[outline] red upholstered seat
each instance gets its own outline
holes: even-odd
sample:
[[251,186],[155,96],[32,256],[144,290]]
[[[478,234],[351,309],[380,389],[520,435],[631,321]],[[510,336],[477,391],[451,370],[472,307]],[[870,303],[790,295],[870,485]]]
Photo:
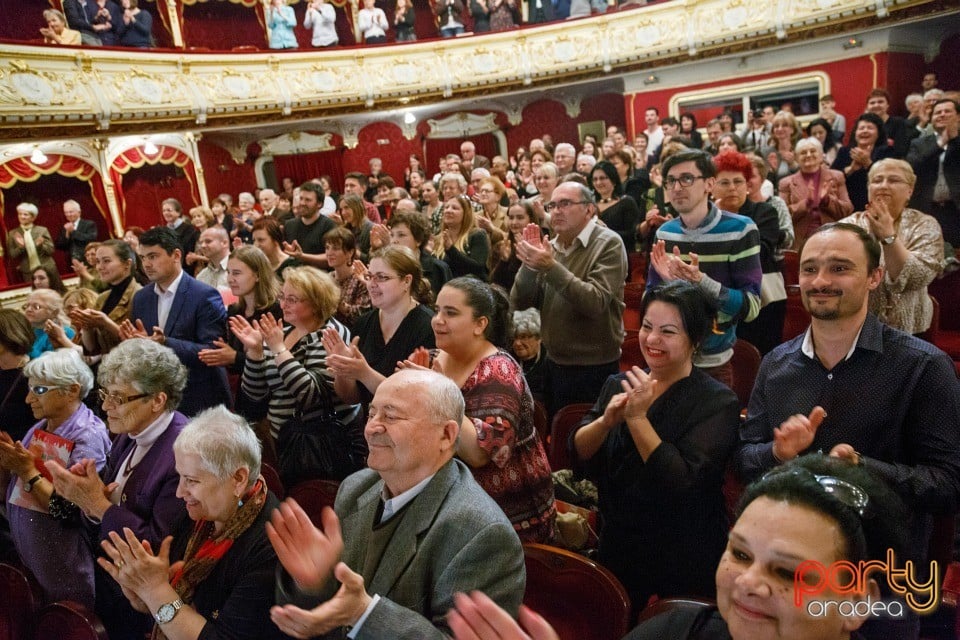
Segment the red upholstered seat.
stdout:
[[554,415],[547,447],[547,454],[552,470],[570,468],[572,464],[567,448],[567,443],[570,433],[592,406],[590,403],[576,403],[562,408]]
[[45,639],[66,640],[109,640],[107,633],[98,617],[80,604],[70,601],[60,601],[43,607],[37,617],[37,624],[36,637]]
[[524,603],[546,619],[554,628],[562,640],[620,640],[628,630],[630,607],[629,597],[621,583],[610,571],[585,557],[556,547],[531,543],[524,545],[527,582]]
[[695,612],[714,605],[713,601],[695,598],[666,598],[668,599],[657,600],[645,608],[639,615],[638,622],[642,622],[661,614],[667,613],[673,611],[688,611]]
[[339,486],[338,482],[331,480],[308,480],[288,488],[287,496],[294,499],[304,510],[316,526],[321,526],[320,517],[323,507],[328,506],[333,508]]
[[33,624],[38,603],[38,589],[26,572],[19,567],[6,563],[0,563],[0,612],[0,640],[19,640],[32,637]]
[[625,308],[623,316],[623,320],[624,328],[629,331],[638,331],[641,325],[640,306],[645,288],[644,282],[627,282],[624,287],[624,298]]
[[638,332],[627,330],[624,341],[621,347],[620,370],[624,372],[635,366],[642,368],[646,368],[646,363],[641,351]]
[[806,310],[803,306],[800,291],[798,285],[791,285],[787,287],[787,306],[784,325],[782,335],[782,341],[787,341],[803,333],[810,324],[810,317]]
[[261,474],[264,478],[268,488],[279,500],[283,500],[286,494],[285,489],[277,472],[272,466],[266,463],[262,463],[261,468]]
[[932,342],[947,353],[956,361],[960,361],[960,271],[955,271],[935,280],[928,286],[928,293],[938,303],[939,313],[935,319],[938,326],[931,326],[928,335]]
[[550,425],[548,414],[544,405],[539,401],[534,401],[534,424],[542,444],[546,445],[549,439]]

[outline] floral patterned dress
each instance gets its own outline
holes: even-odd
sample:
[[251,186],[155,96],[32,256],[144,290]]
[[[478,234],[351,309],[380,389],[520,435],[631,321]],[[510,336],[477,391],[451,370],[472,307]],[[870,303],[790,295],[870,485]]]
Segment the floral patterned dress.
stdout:
[[512,523],[522,542],[548,543],[553,540],[555,515],[554,492],[550,466],[534,425],[534,402],[520,365],[504,350],[483,359],[461,388],[466,403],[466,414],[477,428],[478,444],[491,457],[488,465],[472,469],[476,480],[500,506]]

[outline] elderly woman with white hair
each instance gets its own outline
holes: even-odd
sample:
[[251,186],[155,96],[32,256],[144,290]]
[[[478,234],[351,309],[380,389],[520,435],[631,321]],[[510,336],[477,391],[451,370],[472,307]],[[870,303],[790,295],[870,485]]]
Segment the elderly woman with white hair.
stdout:
[[869,308],[882,322],[908,333],[916,334],[925,332],[930,326],[934,309],[926,288],[943,269],[944,243],[941,227],[934,217],[906,206],[913,192],[916,177],[910,164],[903,160],[888,158],[873,163],[868,172],[868,187],[869,203],[864,211],[858,212],[840,221],[855,224],[867,230],[879,240],[882,249],[880,264],[884,271],[884,277],[878,287],[870,292]]
[[799,165],[799,171],[781,180],[779,184],[779,196],[785,201],[792,216],[795,238],[793,248],[799,252],[810,235],[823,224],[836,221],[852,213],[854,208],[847,190],[846,180],[842,172],[830,169],[824,163],[824,155],[822,145],[816,138],[810,137],[799,141],[796,146],[796,154]]
[[45,460],[56,460],[68,467],[86,460],[92,469],[101,470],[106,460],[110,442],[104,424],[82,401],[95,384],[93,374],[75,349],[59,349],[30,362],[22,369],[30,388],[26,400],[38,421],[18,443],[5,432],[0,432],[0,474],[7,482],[7,517],[14,543],[24,564],[40,585],[44,603],[70,599],[93,609],[94,603],[94,557],[81,524],[74,514],[60,510]]
[[30,282],[34,271],[43,265],[55,271],[56,267],[52,257],[55,249],[53,240],[47,228],[34,224],[39,212],[35,204],[24,202],[16,206],[17,215],[20,226],[8,231],[7,238],[7,246],[9,257],[14,260],[19,260],[17,267],[24,282]]
[[157,623],[152,638],[260,640],[284,637],[270,620],[270,608],[274,600],[274,583],[277,558],[266,536],[265,523],[278,504],[261,475],[261,445],[248,422],[220,406],[201,412],[185,426],[172,446],[180,479],[176,495],[183,500],[188,516],[158,548],[146,544],[129,528],[113,533],[101,544],[108,557],[97,559],[100,566],[116,580],[135,609],[153,615]]
[[541,339],[541,319],[539,311],[533,308],[513,312],[513,331],[511,349],[512,353],[520,364],[534,399],[541,402],[545,402],[545,382],[547,355]]
[[69,342],[74,338],[75,332],[65,311],[62,296],[52,289],[39,289],[33,291],[28,295],[26,303],[22,307],[23,312],[33,329],[35,337],[34,343],[28,355],[32,358],[38,357],[42,354],[55,348],[51,336],[58,336],[62,333]]
[[[90,460],[68,469],[56,464],[48,464],[57,494],[77,506],[90,521],[99,523],[99,532],[93,536],[104,541],[111,531],[122,532],[125,527],[156,548],[186,514],[183,501],[176,495],[179,478],[174,463],[173,444],[189,418],[177,411],[187,380],[187,371],[173,350],[148,339],[134,338],[120,343],[103,358],[98,371],[99,395],[110,432],[117,436],[104,468],[98,475]],[[115,582],[98,570],[96,611],[103,621],[112,640],[142,639],[152,626],[153,619],[133,610]]]

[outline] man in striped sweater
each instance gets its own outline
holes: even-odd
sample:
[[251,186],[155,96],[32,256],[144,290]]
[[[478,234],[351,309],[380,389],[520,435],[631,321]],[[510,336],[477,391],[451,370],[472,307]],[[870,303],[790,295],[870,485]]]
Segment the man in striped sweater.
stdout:
[[685,151],[671,156],[664,162],[661,170],[665,193],[680,217],[661,225],[656,233],[657,241],[652,251],[647,284],[648,290],[664,282],[682,279],[697,284],[715,299],[719,308],[716,327],[694,358],[694,364],[728,385],[732,385],[732,355],[738,321],[752,321],[760,311],[760,285],[762,276],[759,233],[754,223],[748,218],[721,210],[708,199],[715,182],[716,169],[710,156],[703,151]]

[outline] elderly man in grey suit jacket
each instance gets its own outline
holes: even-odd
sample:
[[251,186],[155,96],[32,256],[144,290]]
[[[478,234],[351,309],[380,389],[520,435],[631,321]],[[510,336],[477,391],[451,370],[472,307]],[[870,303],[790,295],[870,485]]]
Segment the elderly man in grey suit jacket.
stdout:
[[474,480],[469,468],[453,457],[464,412],[463,395],[450,379],[429,370],[404,370],[388,378],[375,392],[365,433],[370,450],[367,469],[346,478],[338,493],[334,511],[326,507],[322,515],[323,530],[316,528],[298,505],[289,499],[276,511],[266,529],[283,568],[278,579],[279,606],[272,608],[272,619],[284,633],[296,638],[330,637],[369,638],[445,638],[450,631],[445,618],[456,593],[481,590],[514,616],[525,592],[525,573],[522,546],[505,514]]

